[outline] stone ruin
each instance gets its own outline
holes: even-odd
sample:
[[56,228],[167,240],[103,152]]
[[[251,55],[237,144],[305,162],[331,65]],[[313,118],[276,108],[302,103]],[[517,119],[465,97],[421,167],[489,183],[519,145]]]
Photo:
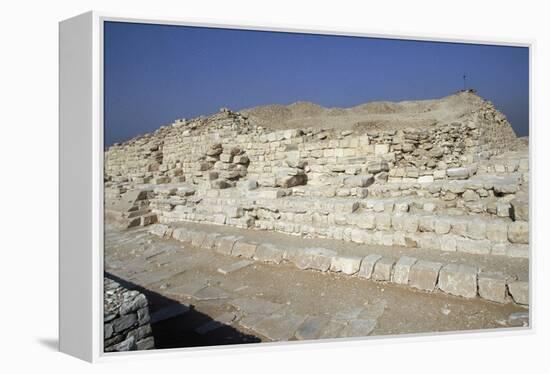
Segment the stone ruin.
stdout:
[[[169,225],[185,222],[233,226],[244,229],[275,231],[306,238],[313,237],[371,245],[391,246],[415,249],[460,252],[471,255],[529,259],[529,158],[526,143],[518,138],[506,118],[491,103],[466,90],[423,107],[421,102],[412,102],[415,112],[400,115],[392,105],[387,116],[374,114],[365,122],[357,122],[343,128],[330,124],[338,122],[338,110],[323,114],[333,122],[321,121],[319,126],[300,127],[300,119],[293,119],[285,128],[269,127],[250,111],[236,112],[225,109],[214,115],[188,120],[179,120],[156,131],[110,147],[105,153],[105,217],[122,228],[158,223]],[[462,99],[467,105],[459,114],[437,115],[434,105]],[[405,117],[429,119],[415,122],[404,122]],[[303,120],[309,124],[318,118],[309,116]]]

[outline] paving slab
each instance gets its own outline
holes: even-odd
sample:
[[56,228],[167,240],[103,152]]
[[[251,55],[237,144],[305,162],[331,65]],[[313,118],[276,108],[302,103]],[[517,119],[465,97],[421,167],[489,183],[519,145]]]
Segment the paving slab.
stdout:
[[207,282],[204,280],[199,279],[195,280],[187,281],[179,286],[168,288],[165,292],[169,295],[179,296],[192,297],[196,293],[207,286]]
[[236,298],[238,299],[233,299],[228,302],[231,305],[247,314],[271,314],[283,308],[284,306],[283,304],[279,304],[258,298]]
[[294,337],[296,331],[305,320],[306,316],[289,313],[275,313],[265,318],[255,325],[253,329],[257,332],[271,340],[276,341],[287,341]]
[[199,334],[203,335],[208,333],[212,331],[225,326],[230,325],[236,320],[237,314],[233,312],[227,312],[220,315],[200,326],[195,329],[194,331]]
[[340,337],[361,337],[368,336],[375,328],[377,323],[375,319],[356,319],[349,322],[345,326],[340,333]]
[[315,339],[319,338],[322,333],[324,333],[327,326],[329,322],[329,318],[322,316],[307,316],[305,320],[295,333],[295,337],[299,340],[308,340]]
[[193,298],[194,298],[200,301],[208,300],[225,299],[229,298],[229,294],[221,289],[216,287],[212,287],[210,286],[201,289],[193,294]]
[[242,260],[237,262],[236,262],[226,266],[223,266],[217,269],[217,271],[224,275],[227,274],[237,271],[250,265],[253,264],[253,261],[246,260]]
[[165,307],[151,314],[151,318],[150,323],[153,324],[172,318],[182,315],[188,312],[190,309],[189,305],[181,304],[172,304]]

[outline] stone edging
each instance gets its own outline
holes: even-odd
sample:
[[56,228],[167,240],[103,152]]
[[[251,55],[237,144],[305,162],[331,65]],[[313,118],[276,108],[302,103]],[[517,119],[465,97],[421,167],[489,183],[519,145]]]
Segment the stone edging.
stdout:
[[209,249],[222,254],[251,259],[258,261],[277,264],[284,262],[290,262],[300,269],[339,273],[349,276],[355,276],[370,280],[397,284],[428,292],[441,291],[448,294],[469,298],[479,297],[483,299],[499,303],[512,302],[523,305],[529,305],[529,282],[519,280],[501,273],[485,273],[473,266],[451,263],[447,264],[422,260],[409,256],[401,256],[399,260],[374,254],[363,257],[358,256],[340,255],[335,251],[324,248],[281,248],[273,243],[261,243],[248,242],[243,236],[223,235],[179,227],[173,228],[163,224],[156,224],[151,227],[150,232],[162,238],[172,238],[205,249]]

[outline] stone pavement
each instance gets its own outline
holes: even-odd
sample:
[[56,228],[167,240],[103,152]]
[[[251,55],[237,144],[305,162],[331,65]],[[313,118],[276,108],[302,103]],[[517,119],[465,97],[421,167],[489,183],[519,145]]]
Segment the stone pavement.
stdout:
[[[335,265],[341,272],[301,270],[285,260],[278,264],[245,259],[194,246],[191,242],[182,242],[153,235],[145,228],[135,228],[123,231],[107,224],[105,235],[105,271],[143,291],[150,300],[151,320],[156,346],[160,348],[257,342],[359,337],[382,335],[525,326],[528,322],[527,309],[512,303],[500,304],[479,299],[450,296],[441,292],[427,293],[387,281],[389,261],[378,260],[383,266],[373,272],[379,280],[370,280],[345,274],[356,270],[357,265],[352,254]],[[455,293],[457,280],[468,279],[468,268],[447,266],[442,269],[447,289]],[[401,270],[395,278],[403,280],[405,270],[411,263],[401,258],[395,268]],[[483,281],[498,282],[498,277],[486,277]]]

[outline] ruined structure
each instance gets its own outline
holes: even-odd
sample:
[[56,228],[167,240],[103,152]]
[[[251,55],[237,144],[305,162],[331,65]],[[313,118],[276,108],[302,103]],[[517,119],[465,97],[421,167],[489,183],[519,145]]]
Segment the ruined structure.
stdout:
[[[301,268],[337,272],[379,281],[390,281],[428,291],[438,290],[463,297],[479,297],[498,302],[512,301],[528,305],[528,272],[509,274],[505,265],[498,272],[484,272],[483,266],[423,261],[420,256],[427,251],[458,252],[482,260],[496,256],[503,262],[524,259],[526,265],[529,254],[529,164],[527,146],[517,138],[506,118],[491,104],[470,91],[463,91],[439,100],[396,103],[371,103],[348,109],[328,109],[305,103],[298,103],[287,107],[271,106],[235,112],[225,109],[211,116],[177,121],[156,131],[110,147],[105,153],[105,213],[108,220],[124,228],[155,224],[153,231],[162,236],[191,241],[190,233],[177,225],[188,222],[210,225],[226,225],[248,230],[268,230],[309,238],[322,238],[355,243],[359,245],[410,249],[409,256],[341,256],[330,248],[312,250],[304,240],[304,248],[278,248],[257,243],[248,251],[238,250],[239,237],[229,241],[215,235],[215,226],[206,226],[198,244],[238,256],[270,262],[291,261]],[[212,234],[209,241],[204,239],[205,234]]]

